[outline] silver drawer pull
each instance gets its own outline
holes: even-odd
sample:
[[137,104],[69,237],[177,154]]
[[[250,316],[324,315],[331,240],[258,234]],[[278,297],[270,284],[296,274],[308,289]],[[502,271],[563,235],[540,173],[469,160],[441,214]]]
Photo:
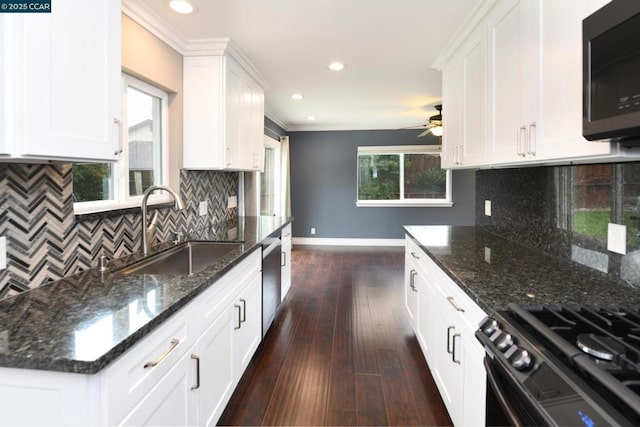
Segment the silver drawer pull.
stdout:
[[411,254],[414,258],[419,259],[421,258],[414,253],[416,252],[411,252]]
[[191,359],[196,361],[196,384],[192,386],[191,385],[191,390],[195,390],[200,388],[200,358],[199,356],[195,354],[191,354]]
[[461,312],[465,312],[465,310],[459,306],[457,304],[454,299],[455,298],[450,296],[446,298],[452,306],[458,311]]
[[145,363],[144,368],[151,368],[156,366],[162,362],[179,344],[180,343],[179,339],[173,339],[172,338],[170,347],[161,355],[156,359],[152,361]]
[[460,360],[456,360],[456,338],[462,337],[461,336],[461,334],[457,333],[452,335],[452,350],[451,354],[452,358],[452,361],[457,364],[460,364],[461,362]]

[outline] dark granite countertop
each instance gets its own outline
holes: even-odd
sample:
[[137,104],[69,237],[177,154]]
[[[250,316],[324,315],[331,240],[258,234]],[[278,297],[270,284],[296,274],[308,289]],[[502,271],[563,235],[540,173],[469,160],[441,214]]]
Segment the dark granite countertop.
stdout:
[[[0,367],[25,368],[91,374],[98,372],[210,286],[253,251],[259,249],[261,242],[291,222],[292,218],[264,217],[245,217],[231,223],[221,223],[191,235],[189,240],[206,241],[237,241],[243,244],[204,270],[191,276],[122,274],[117,271],[144,258],[138,253],[111,262],[107,271],[102,273],[94,269],[45,285],[4,300],[0,301]],[[151,248],[150,255],[174,247],[170,242]]]
[[509,303],[526,304],[599,305],[640,304],[640,289],[624,283],[611,280],[606,274],[565,259],[555,258],[492,234],[479,227],[467,226],[404,226],[405,230],[458,285],[489,314],[495,311],[505,309]]

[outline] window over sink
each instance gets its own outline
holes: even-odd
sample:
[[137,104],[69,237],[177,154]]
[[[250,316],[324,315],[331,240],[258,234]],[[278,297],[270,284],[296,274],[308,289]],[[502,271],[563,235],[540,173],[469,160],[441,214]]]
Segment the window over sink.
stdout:
[[357,163],[357,207],[416,206],[449,207],[453,205],[451,190],[451,170],[441,169],[441,147],[432,145],[422,145],[418,146],[358,146]]
[[[119,161],[115,163],[74,163],[73,168],[73,184],[74,212],[78,214],[133,207],[139,205],[144,191],[152,186],[165,184],[168,180],[167,144],[168,106],[168,94],[159,88],[123,73],[122,85],[123,124],[121,138],[123,138],[123,152]],[[151,203],[158,203],[169,201],[167,195],[155,194],[150,197]]]

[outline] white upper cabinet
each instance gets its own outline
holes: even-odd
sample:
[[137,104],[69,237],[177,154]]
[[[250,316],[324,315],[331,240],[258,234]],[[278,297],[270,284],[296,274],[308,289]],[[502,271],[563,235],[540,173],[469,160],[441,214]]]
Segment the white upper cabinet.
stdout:
[[535,156],[534,136],[538,123],[536,106],[538,86],[535,64],[539,47],[535,42],[533,31],[537,28],[533,13],[530,9],[536,1],[524,0],[504,0],[498,2],[487,21],[489,46],[488,54],[489,62],[489,92],[490,96],[489,109],[489,142],[488,157],[492,163],[514,162],[524,158],[528,155]]
[[635,160],[637,156],[615,144],[588,141],[582,137],[582,20],[609,0],[489,0],[479,3],[433,66],[443,71],[443,102],[444,132],[443,140],[444,166],[454,168],[606,161]]
[[443,99],[447,100],[443,107],[443,158],[442,163],[444,168],[460,168],[477,166],[485,163],[487,138],[487,117],[486,113],[487,103],[486,56],[486,34],[482,28],[477,28],[448,63],[443,71]]
[[17,159],[22,161],[55,160],[106,161],[117,160],[121,147],[121,98],[120,93],[121,57],[121,5],[119,1],[105,0],[52,0],[52,13],[0,15],[0,138],[0,159]]
[[264,131],[264,88],[231,53],[224,51],[218,55],[188,56],[184,57],[184,138],[183,143],[184,167],[188,169],[217,169],[257,171],[263,169],[264,150],[262,142]]

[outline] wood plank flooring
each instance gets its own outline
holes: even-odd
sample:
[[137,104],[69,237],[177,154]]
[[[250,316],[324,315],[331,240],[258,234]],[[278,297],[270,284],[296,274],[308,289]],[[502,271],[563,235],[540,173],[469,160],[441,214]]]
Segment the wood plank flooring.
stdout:
[[404,248],[372,248],[295,246],[292,252],[292,287],[273,324],[237,388],[220,420],[221,425],[452,425],[404,312],[403,298]]

